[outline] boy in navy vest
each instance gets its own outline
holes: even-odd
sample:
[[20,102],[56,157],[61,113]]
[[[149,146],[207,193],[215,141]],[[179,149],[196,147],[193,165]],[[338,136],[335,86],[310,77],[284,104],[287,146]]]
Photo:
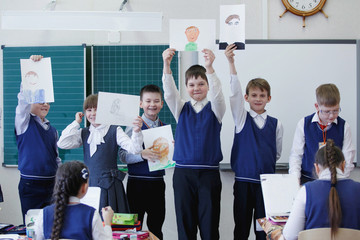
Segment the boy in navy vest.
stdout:
[[[236,44],[231,44],[226,48],[225,53],[229,63],[231,79],[230,84],[231,89],[230,104],[235,124],[235,134],[231,157],[231,164],[232,168],[235,173],[234,194],[234,207],[233,211],[235,224],[234,235],[234,239],[248,239],[252,219],[254,210],[255,235],[257,239],[266,239],[265,233],[257,222],[256,219],[265,217],[265,212],[262,191],[260,181],[260,174],[275,173],[275,169],[276,161],[280,158],[282,147],[283,128],[280,122],[275,118],[268,115],[265,109],[266,104],[271,101],[270,86],[266,80],[260,78],[256,78],[250,81],[246,88],[246,93],[243,99],[241,86],[237,76],[234,60],[234,51],[236,48]],[[249,103],[250,107],[250,111],[245,110],[245,101]]]
[[[50,103],[40,103],[28,104],[25,99],[22,84],[18,96],[18,104],[16,108],[15,123],[15,131],[18,150],[18,168],[20,171],[20,180],[18,188],[20,199],[23,218],[29,209],[40,209],[50,204],[55,180],[56,171],[61,160],[58,156],[57,142],[58,134],[55,128],[51,126],[49,121],[46,118],[50,108]],[[43,56],[33,54],[30,58],[34,61],[41,61]]]
[[355,155],[355,148],[352,141],[351,132],[349,125],[345,120],[339,117],[340,107],[340,93],[335,84],[321,84],[316,90],[316,98],[317,102],[315,104],[316,112],[302,119],[298,122],[294,136],[292,148],[289,161],[289,173],[294,174],[300,179],[300,183],[303,184],[316,178],[314,172],[314,158],[317,151],[329,138],[333,139],[335,143],[344,153],[346,165],[345,166],[345,176],[349,177],[354,167],[353,162]]
[[[150,173],[147,161],[153,161],[161,157],[159,153],[151,148],[147,148],[142,150],[140,154],[131,154],[122,149],[120,152],[120,160],[128,165],[127,196],[131,213],[138,213],[138,218],[143,225],[144,214],[147,213],[147,225],[149,230],[160,239],[163,239],[162,226],[165,219],[165,183],[163,177],[165,174],[165,170],[151,171]],[[161,89],[155,85],[151,84],[143,87],[140,92],[140,106],[144,111],[142,118],[143,123],[142,130],[163,126],[166,125],[159,119],[158,115],[163,106],[162,93]],[[130,137],[132,132],[132,127],[127,127],[125,131]]]
[[222,90],[221,83],[217,77],[212,65],[215,58],[213,52],[207,49],[203,49],[205,63],[203,67],[199,65],[192,66],[186,71],[185,76],[186,90],[190,97],[190,101],[185,101],[181,98],[174,81],[170,67],[170,64],[175,53],[175,49],[169,48],[164,51],[162,56],[164,64],[163,75],[163,80],[164,98],[177,122],[178,122],[175,137],[175,146],[173,159],[176,163],[173,178],[173,184],[176,216],[178,231],[178,239],[185,240],[192,240],[197,238],[197,229],[199,226],[200,234],[202,239],[219,239],[219,233],[220,201],[222,185],[219,172],[219,163],[223,158],[221,150],[220,137],[220,133],[222,122],[226,107]]

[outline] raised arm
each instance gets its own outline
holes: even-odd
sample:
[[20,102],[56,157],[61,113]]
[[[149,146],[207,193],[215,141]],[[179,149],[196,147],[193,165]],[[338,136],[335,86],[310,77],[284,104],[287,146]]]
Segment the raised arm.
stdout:
[[230,91],[231,89],[230,98],[230,105],[236,130],[236,133],[239,133],[243,128],[246,120],[247,112],[245,108],[245,102],[244,98],[242,94],[242,89],[240,83],[240,82],[237,76],[237,72],[235,67],[235,63],[234,56],[235,56],[234,51],[236,49],[236,45],[235,44],[231,44],[226,47],[225,54],[229,63],[230,73]]
[[166,102],[176,121],[178,120],[180,113],[185,103],[181,98],[174,81],[170,67],[171,62],[175,53],[175,49],[171,48],[169,48],[164,51],[162,55],[163,59],[163,76],[162,78],[164,94],[164,98]]
[[[18,104],[16,108],[15,123],[15,127],[16,135],[19,135],[25,132],[27,129],[30,119],[31,108],[31,104],[28,104],[24,95],[23,96],[23,91],[22,82],[20,85],[20,90],[17,97],[18,97]],[[31,58],[30,59],[36,62],[37,61],[39,61],[44,57],[40,55],[33,55],[29,57]]]
[[211,103],[212,110],[216,116],[219,122],[221,122],[226,110],[226,106],[224,96],[222,90],[222,86],[220,81],[217,76],[213,67],[213,63],[215,59],[215,55],[212,51],[208,49],[204,49],[203,51],[204,55],[206,74],[208,79],[209,89],[208,95],[208,99]]
[[82,144],[81,133],[80,124],[84,115],[82,112],[77,112],[75,115],[75,120],[65,128],[62,132],[57,144],[59,148],[64,149],[71,149],[80,147],[83,143]]

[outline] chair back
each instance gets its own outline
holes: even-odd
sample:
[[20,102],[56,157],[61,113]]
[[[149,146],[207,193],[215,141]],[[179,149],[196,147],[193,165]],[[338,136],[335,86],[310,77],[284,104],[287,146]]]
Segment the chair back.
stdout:
[[[329,228],[315,228],[317,229],[312,229],[301,231],[298,236],[298,240],[322,240],[327,239],[331,240],[331,229]],[[339,228],[338,231],[335,236],[334,240],[347,240],[360,239],[360,230],[351,229],[345,228]]]

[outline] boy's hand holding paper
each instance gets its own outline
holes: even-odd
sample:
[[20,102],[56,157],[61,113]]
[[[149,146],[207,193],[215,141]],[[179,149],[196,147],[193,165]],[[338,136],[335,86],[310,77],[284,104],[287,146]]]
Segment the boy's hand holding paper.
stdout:
[[170,124],[162,127],[153,128],[142,131],[144,138],[144,146],[150,150],[145,153],[149,154],[151,161],[148,162],[150,171],[154,171],[171,167],[172,167],[176,164],[172,160],[174,150],[173,141],[173,137],[171,128]]

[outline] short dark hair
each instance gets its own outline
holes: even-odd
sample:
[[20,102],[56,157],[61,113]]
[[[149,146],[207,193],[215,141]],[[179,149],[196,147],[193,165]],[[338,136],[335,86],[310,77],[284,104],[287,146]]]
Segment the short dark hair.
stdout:
[[203,66],[199,65],[193,65],[186,71],[185,76],[185,83],[187,87],[188,80],[193,77],[198,78],[199,76],[204,79],[208,84],[208,80],[206,74],[206,70]]
[[268,96],[271,96],[271,89],[269,84],[265,79],[261,78],[256,78],[251,80],[250,80],[247,85],[246,90],[246,94],[249,95],[249,90],[252,88],[258,88],[262,91],[266,90],[265,91],[267,92]]
[[83,106],[83,110],[86,111],[86,109],[91,108],[97,108],[98,98],[98,94],[91,94],[93,95],[89,95],[85,100]]
[[149,84],[147,85],[146,85],[141,88],[140,95],[140,100],[142,100],[143,94],[147,92],[158,93],[162,96],[162,91],[159,86],[153,84]]

